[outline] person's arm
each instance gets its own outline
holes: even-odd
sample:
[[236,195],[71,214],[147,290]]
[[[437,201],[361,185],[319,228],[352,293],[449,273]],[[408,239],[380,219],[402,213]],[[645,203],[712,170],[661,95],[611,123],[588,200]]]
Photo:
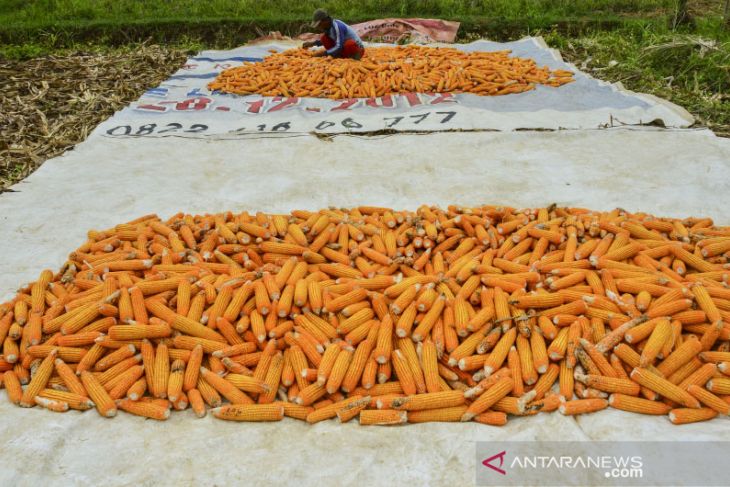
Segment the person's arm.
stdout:
[[338,22],[333,19],[332,25],[335,35],[334,42],[335,40],[335,45],[331,48],[325,51],[325,55],[333,56],[338,54],[342,51],[343,47],[344,39],[344,34]]
[[319,39],[318,39],[311,41],[307,41],[302,44],[302,47],[306,49],[312,47],[317,46],[321,46],[322,44],[321,40]]

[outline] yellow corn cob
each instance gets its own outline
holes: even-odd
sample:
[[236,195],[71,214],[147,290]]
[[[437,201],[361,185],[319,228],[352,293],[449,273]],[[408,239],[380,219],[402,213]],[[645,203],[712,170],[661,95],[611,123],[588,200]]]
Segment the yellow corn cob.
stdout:
[[413,341],[406,338],[397,338],[397,344],[409,367],[418,393],[426,393],[426,386],[424,376],[415,346]]
[[185,368],[186,366],[184,361],[177,359],[171,365],[167,388],[167,398],[172,402],[176,402],[182,392]]
[[724,395],[730,395],[730,378],[720,377],[714,377],[707,382],[706,386],[708,390],[714,393]]
[[460,422],[468,410],[466,406],[455,406],[451,407],[407,412],[407,422],[412,423],[437,422]]
[[688,362],[702,350],[702,346],[699,340],[693,339],[686,340],[658,365],[657,368],[665,377],[669,377],[681,367]]
[[393,322],[390,315],[386,315],[379,325],[376,345],[373,353],[374,357],[379,364],[386,364],[390,359],[393,347]]
[[281,242],[265,241],[260,244],[260,249],[264,252],[275,253],[289,255],[301,255],[307,248],[300,245]]
[[652,364],[659,353],[662,349],[665,343],[669,340],[672,335],[672,328],[669,320],[663,319],[657,323],[641,353],[639,365],[642,367],[646,367]]
[[207,412],[206,410],[205,403],[199,390],[197,389],[190,389],[187,393],[190,405],[193,411],[198,418],[201,418],[205,416]]
[[157,420],[165,420],[169,418],[170,414],[170,409],[159,404],[145,401],[133,401],[129,399],[122,399],[117,402],[117,407],[122,410],[131,414]]
[[645,316],[640,316],[624,323],[609,333],[599,342],[596,345],[597,350],[601,353],[606,353],[612,348],[620,343],[627,331],[638,325],[639,325],[647,320]]
[[53,372],[57,351],[54,349],[44,358],[23,394],[19,403],[20,407],[31,407],[36,404],[34,399],[46,386]]
[[277,401],[271,404],[273,404],[282,406],[284,409],[284,416],[285,416],[304,421],[309,414],[315,409],[308,406],[301,406],[293,403]]
[[94,403],[99,414],[104,417],[114,417],[117,412],[116,405],[101,384],[94,375],[84,370],[81,374],[81,380],[86,390],[88,396]]
[[303,406],[308,406],[312,404],[327,393],[325,386],[315,383],[313,383],[299,391],[299,395],[295,399],[296,404]]
[[431,393],[440,391],[441,389],[439,378],[439,368],[437,352],[435,344],[430,340],[425,340],[423,343],[421,357],[421,363],[423,371],[426,390]]
[[402,293],[391,303],[390,308],[392,313],[396,315],[400,315],[413,301],[416,297],[417,293],[419,289],[419,285],[416,284],[409,287]]
[[[705,385],[716,373],[718,367],[714,364],[710,363],[708,364],[701,365],[679,382],[678,386],[682,389],[686,390],[688,386],[694,384],[699,386]],[[701,362],[695,359],[695,363],[690,362],[688,365],[692,365],[701,364]],[[680,372],[678,370],[672,377],[672,378]]]
[[458,347],[449,354],[448,364],[452,367],[458,365],[459,361],[464,358],[473,355],[477,347],[489,330],[489,327],[483,327],[469,336],[460,343]]
[[518,396],[524,394],[524,385],[519,355],[515,346],[512,346],[508,354],[507,362],[507,366],[510,370],[510,373],[514,383],[513,393]]
[[359,417],[359,425],[392,425],[403,424],[407,422],[409,413],[405,411],[389,410],[367,410],[367,409],[360,412]]
[[554,361],[562,359],[565,355],[567,350],[569,327],[561,328],[557,335],[550,344],[547,349],[547,353],[549,357],[549,359]]
[[470,405],[461,418],[461,421],[469,421],[475,416],[485,411],[498,401],[510,393],[514,387],[514,381],[509,377],[504,377],[484,392]]
[[135,401],[140,399],[144,395],[147,390],[147,384],[145,378],[141,378],[136,381],[127,391],[126,396],[130,399]]
[[363,324],[367,322],[373,318],[374,314],[373,310],[369,308],[358,311],[354,314],[348,318],[340,322],[336,330],[340,334],[346,334],[357,328]]
[[562,360],[560,363],[559,378],[559,387],[560,395],[566,400],[570,400],[573,398],[574,388],[574,377],[573,370],[569,368],[566,360]]
[[540,374],[543,374],[547,369],[549,362],[546,345],[542,332],[536,327],[534,327],[530,336],[530,345],[534,369]]
[[478,415],[473,418],[473,421],[484,424],[495,426],[504,426],[507,422],[507,414],[503,412],[497,411],[486,411]]
[[243,391],[256,394],[256,393],[261,394],[271,391],[268,385],[264,380],[260,380],[250,376],[232,373],[228,374],[225,379],[237,388]]
[[170,368],[170,362],[168,348],[166,344],[160,344],[157,348],[155,355],[153,377],[153,381],[151,389],[152,395],[157,398],[165,398],[167,395],[167,386],[169,378]]
[[687,392],[663,378],[645,369],[635,368],[630,375],[632,380],[664,397],[681,404],[690,408],[700,408],[699,402]]
[[106,370],[127,358],[134,356],[136,352],[136,347],[130,344],[119,348],[115,351],[107,355],[101,359],[95,364],[94,369],[96,371],[102,372]]
[[306,421],[311,424],[336,417],[338,412],[344,410],[348,410],[352,407],[365,406],[371,401],[369,396],[364,397],[359,395],[355,395],[342,400],[314,410],[306,416]]
[[68,403],[59,400],[51,399],[39,396],[35,396],[34,401],[35,405],[38,405],[42,407],[51,411],[58,412],[66,412],[70,407]]
[[[81,307],[78,313],[76,313],[71,317],[63,322],[59,329],[65,335],[71,334],[75,333],[94,320],[99,314],[99,302],[92,302]],[[46,331],[48,327],[43,327],[47,334],[50,330]]]
[[558,379],[560,371],[560,367],[555,364],[550,364],[546,373],[539,377],[538,381],[537,381],[533,390],[535,391],[536,395],[535,399],[542,399],[548,392],[552,387],[556,380]]
[[219,407],[211,410],[212,414],[219,419],[234,421],[259,422],[266,421],[280,421],[284,416],[284,407],[280,404],[271,403],[273,404],[252,405],[233,404]]
[[564,303],[564,296],[557,293],[542,293],[536,294],[519,296],[509,302],[514,306],[521,309],[534,308],[551,308],[559,306]]
[[212,372],[204,367],[200,367],[200,377],[202,378],[219,393],[233,404],[236,405],[249,405],[253,404],[253,400],[226,379]]
[[510,349],[516,340],[517,330],[514,326],[504,334],[489,355],[484,365],[484,373],[488,376],[500,368],[507,356]]
[[[342,409],[337,411],[337,417],[340,423],[344,423],[349,421],[359,415],[369,404],[365,402],[365,398],[359,402],[357,402],[349,405]],[[367,399],[371,399],[368,395]]]
[[3,383],[7,393],[9,401],[17,406],[19,404],[23,395],[23,392],[20,380],[16,374],[13,370],[7,370],[3,375]]
[[111,380],[103,384],[105,389],[113,400],[119,399],[125,396],[128,390],[144,373],[143,366],[133,366],[128,369]]
[[654,401],[623,394],[615,393],[609,396],[608,402],[611,407],[630,412],[653,415],[664,415],[668,414],[672,407],[662,402]]
[[358,346],[353,355],[349,366],[342,381],[341,390],[346,393],[349,393],[355,389],[361,378],[372,349],[372,343],[368,338],[358,344]]
[[491,408],[495,411],[502,412],[518,416],[531,415],[537,414],[538,410],[529,408],[526,408],[526,404],[518,398],[513,396],[507,396],[496,402]]
[[429,393],[419,394],[397,398],[392,401],[391,406],[394,409],[399,410],[416,411],[420,410],[444,408],[463,405],[465,401],[464,392],[455,390],[453,391],[444,391]]
[[717,416],[718,412],[710,408],[676,408],[678,409],[673,409],[669,412],[668,417],[673,424],[685,424],[710,420]]
[[589,399],[580,399],[564,402],[559,408],[560,413],[564,415],[574,415],[590,413],[605,409],[608,405],[608,400],[597,398],[591,398]]
[[517,350],[520,361],[522,377],[526,385],[533,385],[538,379],[538,374],[534,362],[532,352],[531,343],[529,339],[519,334],[516,339]]
[[48,399],[66,403],[70,408],[83,411],[93,408],[94,404],[88,397],[71,392],[63,391],[52,389],[43,389],[37,397],[42,397]]
[[443,294],[439,296],[425,315],[411,335],[414,341],[422,341],[428,334],[436,323],[437,320],[441,315],[445,306],[445,297]]
[[721,362],[730,362],[730,352],[724,351],[704,351],[698,354],[703,361],[708,362],[720,363]]
[[413,375],[409,365],[401,350],[396,349],[393,353],[391,360],[394,369],[404,393],[408,395],[413,395],[417,393],[417,389]]
[[350,347],[344,349],[338,354],[333,366],[332,370],[326,383],[326,390],[328,394],[333,394],[339,389],[350,365],[350,363],[353,357],[353,349]]
[[640,385],[632,381],[633,380],[605,376],[593,375],[576,374],[575,378],[588,386],[605,392],[616,393],[633,396],[638,396],[640,391]]
[[368,297],[368,291],[362,288],[358,288],[350,292],[332,300],[327,303],[326,310],[332,313],[340,311],[346,307],[362,301]]
[[196,344],[193,348],[188,359],[183,377],[183,391],[187,392],[196,387],[199,371],[203,356],[203,346],[200,344]]
[[72,369],[61,359],[57,358],[55,361],[55,368],[57,373],[61,378],[68,390],[79,395],[85,395],[85,389]]
[[693,384],[687,388],[687,391],[701,402],[701,403],[723,415],[727,416],[730,412],[730,404],[706,389]]
[[281,379],[284,362],[283,355],[281,352],[277,352],[273,357],[267,371],[264,381],[266,385],[267,391],[259,396],[258,401],[259,404],[265,404],[273,402],[276,397]]

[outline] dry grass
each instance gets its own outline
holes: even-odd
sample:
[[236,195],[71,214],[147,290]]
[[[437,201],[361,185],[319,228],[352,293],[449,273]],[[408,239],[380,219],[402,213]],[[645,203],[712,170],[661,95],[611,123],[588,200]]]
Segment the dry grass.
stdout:
[[24,61],[0,60],[0,126],[0,192],[26,177],[48,159],[56,156],[85,139],[95,126],[138,97],[147,89],[157,85],[184,63],[185,51],[152,46],[137,46],[100,53],[79,53],[61,56],[47,56]]

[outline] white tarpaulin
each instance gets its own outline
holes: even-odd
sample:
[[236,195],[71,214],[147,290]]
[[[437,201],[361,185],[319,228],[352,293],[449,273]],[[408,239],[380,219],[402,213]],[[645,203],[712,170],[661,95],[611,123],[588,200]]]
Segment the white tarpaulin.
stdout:
[[[277,211],[366,204],[415,209],[421,204],[502,204],[520,207],[559,204],[609,210],[617,206],[671,216],[712,216],[718,224],[730,224],[730,140],[716,138],[710,131],[614,130],[597,131],[490,133],[457,133],[379,137],[338,136],[326,141],[310,136],[281,139],[226,140],[93,138],[64,156],[46,162],[39,170],[0,199],[0,299],[8,299],[19,285],[35,279],[42,268],[59,268],[67,254],[84,241],[87,229],[102,229],[153,211],[165,218],[181,210],[191,213],[252,210]],[[279,484],[329,486],[358,485],[472,485],[476,474],[475,441],[558,439],[577,442],[588,440],[724,440],[730,438],[730,422],[727,418],[677,427],[663,417],[648,417],[611,410],[573,419],[556,413],[513,419],[503,428],[474,424],[425,424],[391,428],[324,422],[312,426],[291,420],[268,424],[245,424],[195,418],[191,411],[173,414],[169,422],[159,423],[124,414],[110,421],[93,412],[60,414],[11,406],[0,390],[0,486],[61,485],[266,485]]]
[[281,135],[315,132],[326,133],[394,131],[502,130],[533,129],[588,129],[655,124],[671,127],[688,127],[695,121],[684,109],[653,96],[635,93],[593,78],[562,60],[558,51],[548,48],[541,38],[526,38],[515,42],[499,43],[481,40],[467,44],[447,45],[465,51],[488,51],[511,50],[513,56],[533,58],[539,66],[575,71],[575,82],[557,88],[539,85],[532,91],[501,96],[482,96],[471,94],[412,93],[374,98],[359,98],[336,100],[314,98],[242,96],[212,92],[206,86],[222,71],[245,62],[259,62],[273,50],[280,51],[299,45],[291,42],[277,42],[249,45],[226,51],[204,51],[188,60],[182,68],[159,86],[149,90],[137,101],[100,125],[93,133],[113,137],[241,137],[253,134]]

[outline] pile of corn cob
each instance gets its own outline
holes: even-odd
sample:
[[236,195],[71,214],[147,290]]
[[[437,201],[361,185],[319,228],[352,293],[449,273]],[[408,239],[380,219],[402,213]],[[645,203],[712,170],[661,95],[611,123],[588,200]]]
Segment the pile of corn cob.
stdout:
[[540,67],[531,59],[511,56],[509,51],[482,52],[478,51],[468,52],[455,49],[408,45],[409,46],[368,48],[365,58],[359,60],[312,56],[312,52],[302,49],[292,49],[266,57],[262,62],[248,62],[224,71],[208,85],[209,89],[238,95],[259,94],[265,96],[308,97],[324,97],[333,99],[378,97],[400,93],[427,92],[446,93],[471,93],[484,96],[520,93],[532,90],[538,85],[557,87],[574,81],[573,72]]
[[509,418],[558,410],[568,416],[609,408],[665,416],[677,424],[706,420],[730,413],[730,293],[730,227],[715,227],[709,218],[668,219],[620,210],[597,212],[575,208],[516,209],[492,206],[442,209],[423,206],[414,212],[375,207],[293,212],[289,215],[252,214],[176,215],[164,222],[152,214],[104,231],[89,231],[87,241],[70,256],[59,273],[47,270],[0,308],[0,375],[9,400],[24,407],[40,406],[53,411],[96,409],[104,417],[114,416],[118,410],[163,421],[172,411],[190,408],[201,418],[210,406],[216,418],[243,421],[273,421],[288,416],[312,423],[337,417],[342,422],[358,417],[362,425],[384,425],[433,421],[471,421],[503,426]]

